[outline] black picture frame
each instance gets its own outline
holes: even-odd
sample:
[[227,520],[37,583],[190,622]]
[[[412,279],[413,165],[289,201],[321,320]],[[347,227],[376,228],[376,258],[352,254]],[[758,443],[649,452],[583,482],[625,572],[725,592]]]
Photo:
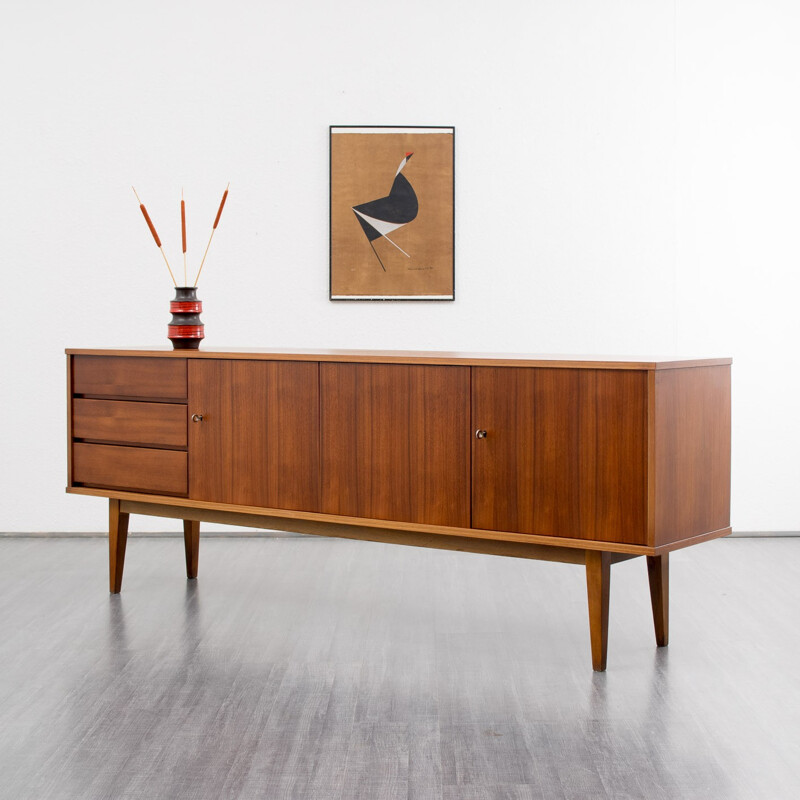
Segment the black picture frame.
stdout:
[[[455,302],[455,126],[365,125],[329,125],[329,300],[334,302],[343,301]],[[381,206],[396,213],[403,197],[398,197],[395,191],[400,177],[407,193],[409,183],[401,173],[412,154],[407,153],[398,170],[388,196],[375,198],[362,205],[349,206],[346,213],[344,204],[340,203],[334,209],[335,195],[341,196],[342,175],[348,178],[346,163],[338,163],[333,138],[341,134],[376,134],[397,135],[398,143],[412,141],[424,135],[440,134],[440,150],[449,139],[449,154],[440,154],[437,164],[447,163],[449,184],[444,191],[437,189],[450,205],[441,215],[447,220],[449,252],[436,259],[436,267],[420,267],[419,270],[436,269],[435,280],[441,283],[448,281],[447,290],[428,294],[415,290],[415,276],[405,277],[398,273],[392,275],[393,283],[411,286],[411,293],[347,292],[346,282],[334,273],[343,267],[336,241],[345,225],[349,226],[345,235],[348,240],[366,236],[374,256],[385,274],[388,270],[384,261],[373,243],[385,239],[407,257],[412,257],[384,233],[370,226],[377,222],[357,209],[375,210],[384,201],[395,200]],[[385,220],[388,227],[394,223],[396,229],[408,223]],[[380,281],[382,275],[378,272],[378,277],[370,276],[370,282]],[[366,256],[359,256],[374,262],[366,247]],[[358,233],[358,226],[353,222],[361,222],[362,233]],[[350,210],[356,215],[355,221],[347,214]],[[441,263],[444,259],[448,262],[445,268]],[[351,262],[344,258],[344,262],[348,267]],[[435,178],[429,178],[428,183],[434,182]],[[394,251],[389,250],[389,255],[394,256]],[[443,225],[439,222],[439,234]],[[413,188],[411,194],[417,199]]]

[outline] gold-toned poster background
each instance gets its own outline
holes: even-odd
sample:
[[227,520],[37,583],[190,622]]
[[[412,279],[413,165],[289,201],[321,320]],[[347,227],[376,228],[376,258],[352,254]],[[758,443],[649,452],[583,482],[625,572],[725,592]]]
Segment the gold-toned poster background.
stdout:
[[[331,297],[416,297],[437,296],[441,299],[453,298],[454,246],[453,171],[454,133],[423,133],[417,132],[361,133],[339,132],[333,128],[331,137]],[[389,195],[398,167],[408,151],[413,153],[402,172],[415,191],[419,206],[417,218],[389,234],[389,238],[407,253],[408,257],[381,236],[372,243],[386,268],[384,272],[352,208]]]

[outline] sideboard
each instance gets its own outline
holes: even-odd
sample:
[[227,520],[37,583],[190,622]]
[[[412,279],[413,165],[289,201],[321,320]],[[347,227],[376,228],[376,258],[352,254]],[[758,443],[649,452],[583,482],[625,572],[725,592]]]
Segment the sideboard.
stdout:
[[183,520],[187,577],[197,576],[200,521],[578,564],[586,569],[592,662],[596,671],[605,670],[607,657],[610,568],[616,562],[640,556],[646,557],[657,646],[668,644],[669,552],[730,533],[730,358],[691,360],[360,351],[204,351],[68,349],[68,492],[109,498],[110,591],[121,590],[129,514],[142,514]]

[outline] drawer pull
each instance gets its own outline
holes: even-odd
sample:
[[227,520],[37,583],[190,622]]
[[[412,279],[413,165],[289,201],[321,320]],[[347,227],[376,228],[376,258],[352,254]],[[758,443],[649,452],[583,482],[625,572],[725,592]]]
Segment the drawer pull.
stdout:
[[193,414],[191,418],[193,422],[197,423],[202,422],[203,418],[203,414]]
[[478,439],[483,439],[487,438],[488,434],[486,430],[478,429],[475,433],[475,437]]

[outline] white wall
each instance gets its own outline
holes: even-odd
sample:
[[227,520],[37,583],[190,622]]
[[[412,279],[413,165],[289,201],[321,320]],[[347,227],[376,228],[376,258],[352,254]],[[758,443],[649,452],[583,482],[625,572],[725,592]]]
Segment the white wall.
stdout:
[[677,144],[678,186],[676,347],[733,354],[733,444],[732,513],[734,526],[744,530],[799,530],[800,524],[800,429],[798,364],[800,268],[800,4],[791,0],[679,0],[677,12]]
[[[186,190],[191,257],[196,265],[222,190],[229,179],[232,189],[201,283],[208,345],[461,349],[540,352],[729,355],[735,358],[734,526],[741,529],[800,529],[794,447],[800,440],[792,402],[797,252],[792,223],[798,218],[797,13],[791,3],[670,0],[438,2],[190,3],[30,2],[7,7],[0,28],[0,154],[2,442],[0,530],[103,530],[104,502],[65,495],[64,346],[163,345],[171,281],[142,221],[129,185],[136,184],[175,263],[179,261],[178,200]],[[328,298],[328,128],[329,124],[435,124],[456,126],[456,303],[329,303]],[[136,528],[164,529],[164,521],[139,519]]]

